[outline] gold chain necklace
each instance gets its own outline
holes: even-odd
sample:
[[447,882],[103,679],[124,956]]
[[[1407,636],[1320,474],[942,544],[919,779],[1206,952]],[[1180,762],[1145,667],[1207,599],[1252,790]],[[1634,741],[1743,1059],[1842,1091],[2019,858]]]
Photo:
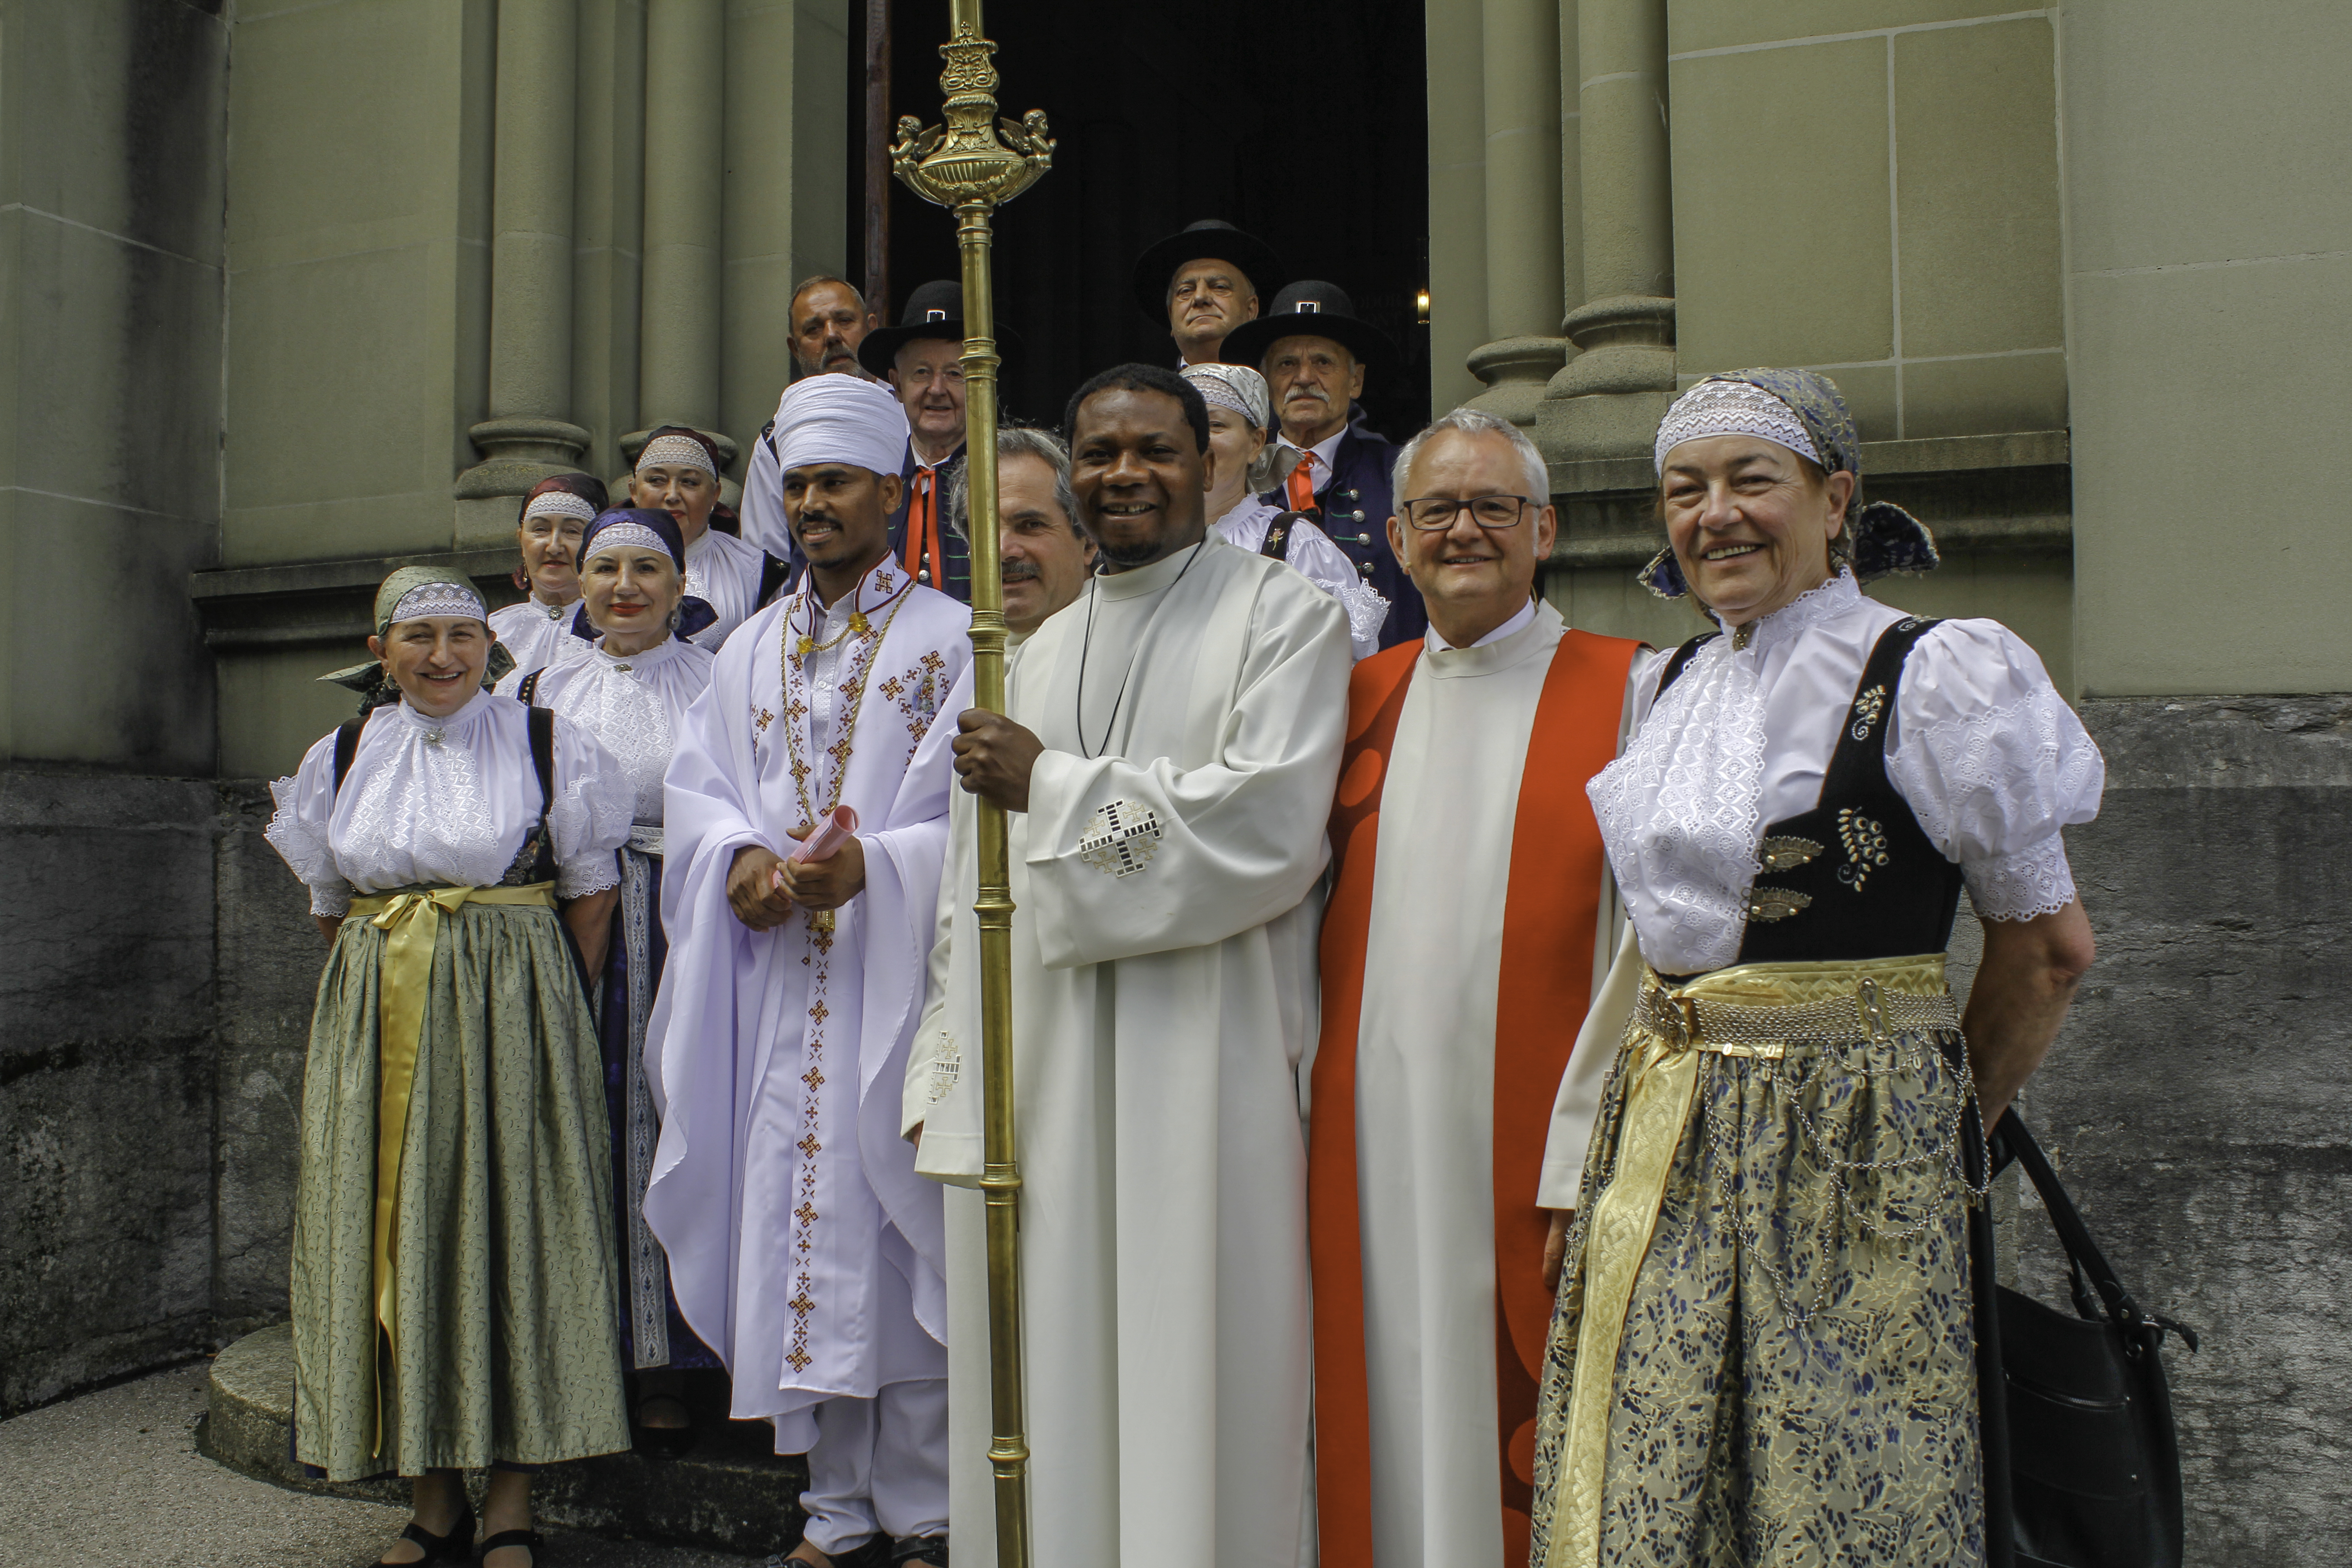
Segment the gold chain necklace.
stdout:
[[[787,744],[793,777],[803,814],[802,832],[812,831],[815,824],[831,816],[838,807],[853,749],[854,732],[874,661],[889,626],[907,596],[911,583],[893,593],[881,607],[885,614],[878,628],[853,604],[849,626],[823,646],[804,633],[798,637],[795,650],[791,618],[787,618],[781,653],[782,683],[788,700]],[[837,721],[835,743],[829,751],[835,761],[828,802],[821,813],[813,805],[808,788],[808,776],[814,763],[804,753],[805,737],[802,724],[789,714],[793,665],[836,646],[854,634],[864,639],[855,656],[851,680],[840,683],[836,692],[846,690],[847,700]],[[817,613],[813,586],[807,590],[813,622]]]

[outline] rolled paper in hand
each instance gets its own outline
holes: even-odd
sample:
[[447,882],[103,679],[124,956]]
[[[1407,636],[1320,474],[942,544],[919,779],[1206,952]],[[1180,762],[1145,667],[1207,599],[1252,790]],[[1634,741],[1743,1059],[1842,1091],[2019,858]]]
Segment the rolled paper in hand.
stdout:
[[[856,833],[859,821],[853,808],[844,805],[839,807],[796,847],[787,858],[795,862],[817,862],[831,858]],[[780,869],[771,875],[774,885],[782,888],[782,874]]]

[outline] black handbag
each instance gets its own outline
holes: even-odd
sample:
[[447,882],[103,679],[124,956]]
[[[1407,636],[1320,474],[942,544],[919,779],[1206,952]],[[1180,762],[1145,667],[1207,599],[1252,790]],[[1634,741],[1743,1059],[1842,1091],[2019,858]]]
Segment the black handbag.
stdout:
[[2073,1315],[2004,1287],[1995,1290],[2004,1390],[2014,1564],[2019,1568],[2179,1568],[2183,1552],[2183,1501],[2175,1427],[2159,1348],[2168,1331],[2196,1352],[2198,1337],[2187,1327],[2140,1308],[2115,1275],[2033,1138],[2012,1109],[1989,1140],[1996,1173],[2014,1158],[2036,1188],[2069,1260]]

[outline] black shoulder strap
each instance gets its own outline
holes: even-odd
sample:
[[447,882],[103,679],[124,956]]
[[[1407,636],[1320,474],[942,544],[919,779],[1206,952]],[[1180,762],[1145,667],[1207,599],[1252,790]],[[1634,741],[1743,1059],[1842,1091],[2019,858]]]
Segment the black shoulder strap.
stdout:
[[1922,638],[1940,622],[1936,619],[1907,616],[1888,626],[1874,644],[1859,679],[1846,720],[1824,775],[1822,800],[1847,799],[1864,785],[1864,772],[1874,769],[1877,782],[1885,780],[1886,715],[1893,710],[1907,656]]
[[541,668],[534,670],[526,675],[517,689],[518,699],[527,707],[535,707],[535,695],[545,670]]
[[1669,658],[1653,698],[1654,704],[1680,676],[1699,649],[1720,635],[1720,633],[1707,633],[1694,637],[1678,647]]
[[1297,523],[1305,520],[1305,513],[1286,510],[1271,520],[1258,551],[1259,555],[1286,562]]
[[763,553],[761,575],[755,607],[766,607],[777,594],[789,585],[793,571],[792,563],[771,554]]
[[553,758],[554,716],[551,710],[532,707],[528,713],[530,743],[535,773],[542,794],[542,818],[552,800],[554,789],[554,764]]
[[363,715],[342,722],[336,730],[333,761],[333,775],[334,790],[337,795],[352,766],[359,740],[367,721],[367,716]]

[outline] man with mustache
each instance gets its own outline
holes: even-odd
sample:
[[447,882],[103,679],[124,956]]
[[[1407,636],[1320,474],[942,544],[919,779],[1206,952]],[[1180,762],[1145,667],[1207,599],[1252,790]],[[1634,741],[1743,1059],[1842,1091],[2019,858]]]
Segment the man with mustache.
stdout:
[[1134,295],[1147,318],[1165,321],[1180,353],[1178,367],[1218,362],[1221,343],[1231,331],[1260,314],[1259,284],[1281,274],[1281,265],[1267,243],[1219,219],[1199,221],[1153,245],[1138,258],[1133,274]]
[[[954,750],[962,788],[1004,806],[1010,847],[1015,1115],[1022,1163],[1028,1420],[1037,1568],[1168,1568],[1295,1562],[1307,1495],[1308,1347],[1302,1143],[1296,1079],[1315,1004],[1314,934],[1351,654],[1345,613],[1332,596],[1280,562],[1234,547],[1210,531],[1204,503],[1214,479],[1207,410],[1198,388],[1165,366],[1128,364],[1095,376],[1070,402],[1072,486],[1080,521],[1108,563],[1082,596],[1024,642],[1009,668],[1006,714],[965,711]],[[992,1553],[982,1206],[977,940],[974,833],[953,834],[926,1015],[908,1065],[905,1129],[919,1138],[918,1171],[946,1182],[951,1377],[950,1513],[967,1562]]]
[[[887,552],[886,519],[898,496],[907,421],[885,387],[828,374],[795,384],[782,403],[776,433],[787,517],[809,566],[798,589],[747,620],[712,665],[709,690],[687,711],[666,782],[663,908],[672,948],[646,1035],[646,1066],[664,1118],[643,1213],[667,1252],[680,1310],[731,1372],[732,1417],[772,1421],[778,1452],[809,1454],[806,1535],[786,1561],[827,1568],[839,1558],[940,1565],[947,1562],[945,1268],[939,1189],[916,1175],[911,1151],[894,1137],[905,1050],[919,1008],[945,842],[954,724],[947,700],[971,658],[964,607],[911,581]],[[855,813],[854,834],[822,858],[791,858],[815,826],[839,825],[841,807]]]
[[1428,624],[1421,595],[1382,535],[1391,507],[1391,471],[1397,447],[1356,419],[1353,402],[1364,390],[1368,368],[1392,369],[1401,359],[1381,330],[1356,317],[1350,297],[1335,284],[1307,279],[1285,287],[1265,316],[1234,330],[1221,346],[1223,362],[1256,367],[1268,382],[1285,444],[1300,455],[1281,489],[1265,492],[1265,500],[1311,516],[1391,607],[1378,639],[1382,649],[1420,638]]
[[[875,379],[857,363],[856,349],[878,322],[861,292],[845,279],[819,274],[803,280],[795,289],[787,311],[796,380],[826,374],[845,374],[867,380]],[[795,579],[803,563],[782,518],[780,473],[773,439],[777,421],[771,419],[752,447],[742,492],[741,535],[772,556],[791,563]]]
[[[1054,614],[1076,600],[1096,566],[1097,552],[1094,542],[1076,523],[1067,450],[1050,432],[1010,426],[999,430],[998,451],[1001,577],[1009,647],[1017,647]],[[950,479],[947,500],[950,526],[962,537],[969,537],[970,499],[965,470],[960,466]]]
[[1546,1205],[1571,1205],[1599,1086],[1618,1041],[1577,1041],[1594,984],[1608,970],[1617,921],[1587,781],[1615,756],[1637,644],[1571,629],[1531,591],[1557,530],[1542,457],[1522,431],[1489,414],[1457,408],[1407,443],[1397,464],[1398,514],[1387,520],[1388,542],[1423,593],[1431,622],[1424,638],[1366,658],[1351,679],[1348,749],[1329,832],[1337,875],[1320,936],[1321,1035],[1313,1067],[1308,1183],[1316,1334],[1318,1511],[1322,1561],[1334,1563],[1524,1563],[1528,1553],[1537,1394],[1552,1308]]

